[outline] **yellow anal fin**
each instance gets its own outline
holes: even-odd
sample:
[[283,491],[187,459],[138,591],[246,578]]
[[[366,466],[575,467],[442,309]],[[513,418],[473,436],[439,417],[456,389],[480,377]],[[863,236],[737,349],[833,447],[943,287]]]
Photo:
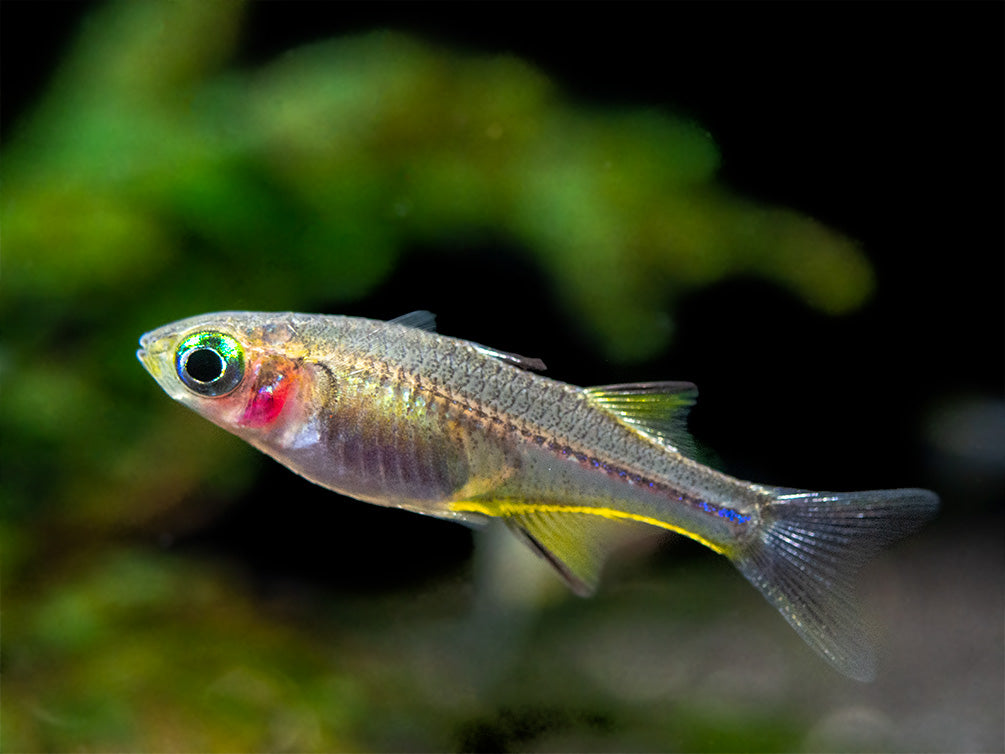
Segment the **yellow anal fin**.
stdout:
[[575,507],[550,504],[510,503],[490,504],[461,504],[454,506],[469,512],[477,512],[502,518],[511,530],[538,554],[552,565],[577,595],[590,596],[595,592],[603,566],[611,552],[625,545],[658,534],[649,522],[615,515],[603,508]]

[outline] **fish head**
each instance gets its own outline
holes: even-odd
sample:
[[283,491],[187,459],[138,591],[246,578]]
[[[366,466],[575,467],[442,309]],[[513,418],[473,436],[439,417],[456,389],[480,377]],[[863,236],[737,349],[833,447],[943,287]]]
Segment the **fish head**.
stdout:
[[304,361],[308,351],[297,335],[294,316],[240,312],[220,312],[180,320],[147,333],[141,337],[137,358],[168,395],[218,425],[256,444],[276,435],[289,435],[310,420],[306,413],[311,402],[306,398],[313,385],[314,369]]

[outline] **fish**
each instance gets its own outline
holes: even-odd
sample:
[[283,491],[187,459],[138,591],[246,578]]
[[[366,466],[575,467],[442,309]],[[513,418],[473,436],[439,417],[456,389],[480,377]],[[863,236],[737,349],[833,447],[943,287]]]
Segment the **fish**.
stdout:
[[647,382],[583,388],[546,377],[544,362],[436,333],[434,314],[420,310],[389,321],[334,315],[232,311],[189,317],[148,332],[140,338],[139,361],[169,396],[318,485],[355,499],[476,526],[498,519],[553,568],[577,595],[594,594],[608,555],[644,532],[673,532],[691,538],[730,560],[817,653],[849,678],[866,681],[875,677],[877,658],[856,601],[856,576],[864,564],[885,546],[915,530],[937,512],[938,496],[921,488],[836,493],[777,487],[738,479],[697,461],[685,419],[698,394],[692,382]]

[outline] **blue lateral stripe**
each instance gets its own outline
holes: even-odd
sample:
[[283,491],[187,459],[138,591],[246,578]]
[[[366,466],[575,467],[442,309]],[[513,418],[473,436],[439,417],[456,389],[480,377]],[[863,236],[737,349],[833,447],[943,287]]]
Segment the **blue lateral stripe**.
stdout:
[[723,507],[719,507],[705,501],[699,501],[699,505],[702,510],[713,515],[723,518],[735,524],[747,523],[752,518],[732,509]]
[[[645,479],[641,476],[619,468],[613,467],[595,458],[553,441],[549,441],[547,445],[548,449],[559,453],[563,456],[570,456],[580,463],[590,465],[594,468],[600,468],[606,473],[610,474],[615,473],[622,479],[627,479],[629,483],[644,484],[653,489],[663,486],[657,482]],[[725,519],[733,524],[744,524],[750,521],[752,517],[726,507],[721,507],[705,501],[696,500],[677,495],[678,501],[697,506],[706,513]]]

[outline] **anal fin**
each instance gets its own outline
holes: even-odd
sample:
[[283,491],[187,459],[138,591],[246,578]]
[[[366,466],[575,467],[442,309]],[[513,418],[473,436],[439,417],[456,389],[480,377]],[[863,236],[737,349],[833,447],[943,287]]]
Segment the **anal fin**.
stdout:
[[578,596],[590,596],[595,592],[603,566],[611,552],[656,531],[652,527],[632,521],[604,516],[599,508],[596,513],[567,511],[556,505],[513,505],[506,508],[516,509],[502,513],[507,525],[537,553],[551,564]]

